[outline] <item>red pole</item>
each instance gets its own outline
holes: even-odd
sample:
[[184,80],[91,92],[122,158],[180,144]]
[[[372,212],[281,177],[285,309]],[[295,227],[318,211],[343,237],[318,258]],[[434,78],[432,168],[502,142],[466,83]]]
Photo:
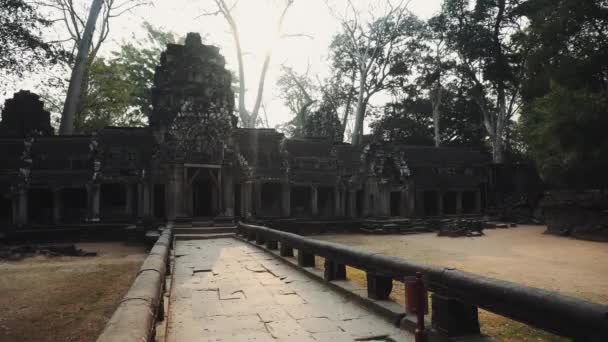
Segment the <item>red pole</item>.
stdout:
[[416,292],[417,306],[416,310],[417,320],[417,326],[415,332],[415,342],[428,342],[428,333],[425,327],[425,321],[424,321],[426,301],[426,293],[424,283],[422,279],[422,275],[419,271],[416,274]]

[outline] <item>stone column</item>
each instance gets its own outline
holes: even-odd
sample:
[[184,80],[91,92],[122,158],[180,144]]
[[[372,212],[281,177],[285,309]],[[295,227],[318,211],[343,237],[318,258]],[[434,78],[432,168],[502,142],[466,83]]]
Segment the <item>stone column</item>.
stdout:
[[176,217],[183,216],[183,200],[182,196],[183,186],[183,166],[178,164],[174,164],[170,166],[169,173],[170,174],[167,189],[167,216],[169,220],[174,220]]
[[132,184],[125,184],[125,201],[125,213],[130,217],[134,216],[133,215],[133,188]]
[[281,195],[282,201],[282,208],[281,206],[282,212],[282,216],[285,217],[290,217],[291,215],[291,190],[290,183],[288,182],[283,182],[282,185],[282,197]]
[[13,195],[11,200],[12,204],[12,221],[13,225],[17,225],[19,224],[18,219],[19,214],[18,199]]
[[100,188],[101,188],[100,184],[91,184],[89,188],[90,193],[89,196],[91,202],[89,206],[89,217],[90,221],[96,222],[100,221]]
[[357,195],[357,191],[355,190],[347,190],[349,191],[348,202],[348,211],[347,213],[348,217],[352,218],[356,218],[357,216],[356,207]]
[[223,192],[222,190],[223,198],[223,204],[224,210],[223,215],[231,217],[235,215],[234,208],[235,207],[234,202],[234,188],[233,179],[232,175],[226,172],[222,178],[223,186]]
[[462,193],[463,192],[459,191],[457,192],[456,193],[456,212],[458,215],[462,215],[463,212],[462,207]]
[[251,191],[251,186],[252,186],[251,182],[246,182],[241,184],[241,213],[240,213],[242,217],[247,218],[251,215],[252,215],[251,200],[252,196]]
[[318,194],[317,187],[316,185],[312,185],[311,188],[311,208],[312,216],[317,216],[318,214]]
[[415,187],[412,181],[408,180],[406,184],[407,184],[406,192],[407,196],[406,195],[407,201],[407,207],[406,212],[407,210],[407,215],[411,217],[416,215],[416,199],[417,201]]
[[442,191],[438,191],[437,194],[437,200],[438,216],[443,216],[443,198],[444,194]]
[[482,210],[481,205],[481,193],[478,189],[475,193],[475,212],[477,213],[481,213]]
[[137,217],[141,218],[142,217],[144,216],[143,211],[143,185],[142,183],[138,183],[136,187],[137,193]]
[[371,191],[370,186],[368,182],[367,182],[363,184],[363,193],[362,210],[361,217],[366,217],[371,215],[371,209],[372,207],[370,202],[370,198],[373,192]]
[[60,224],[62,219],[61,214],[63,209],[62,207],[61,194],[61,190],[59,189],[53,189],[53,223],[56,224]]
[[16,219],[16,222],[20,225],[24,225],[28,223],[28,197],[27,190],[25,189],[20,189],[18,195],[18,200],[17,198],[18,203],[17,208],[18,206],[18,211]]
[[378,188],[378,199],[377,201],[379,206],[377,211],[377,215],[380,216],[390,216],[390,190],[389,186],[385,184],[386,185],[380,185]]
[[341,210],[342,212],[341,199],[341,191],[337,188],[339,187],[334,187],[334,215],[332,216],[343,216]]
[[403,189],[400,193],[400,202],[399,215],[402,217],[407,217],[410,215],[409,212],[409,201],[407,189]]
[[151,195],[154,191],[151,191],[151,187],[150,183],[146,182],[142,184],[142,213],[143,217],[150,217],[152,212],[151,207],[152,200],[151,199]]
[[252,199],[254,203],[252,203],[254,216],[261,216],[262,210],[262,185],[263,184],[258,181],[253,183],[253,189],[252,187],[253,193]]

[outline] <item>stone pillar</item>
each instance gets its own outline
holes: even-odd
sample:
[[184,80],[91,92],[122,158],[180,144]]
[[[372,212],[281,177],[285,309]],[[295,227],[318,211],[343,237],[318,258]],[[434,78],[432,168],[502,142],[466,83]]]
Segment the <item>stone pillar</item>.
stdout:
[[438,216],[443,216],[443,200],[444,194],[442,191],[438,191],[437,194],[437,200]]
[[129,217],[133,216],[133,188],[132,184],[125,184],[125,201],[125,212]]
[[143,194],[142,203],[142,211],[143,217],[148,217],[152,216],[152,204],[153,202],[151,196],[152,198],[153,191],[151,191],[151,184],[147,182],[146,182],[142,184],[142,196]]
[[346,280],[346,269],[344,264],[337,263],[328,259],[325,259],[324,266],[324,280],[328,281],[341,280]]
[[370,200],[371,196],[373,193],[370,188],[370,185],[366,182],[363,186],[363,196],[362,211],[361,215],[362,217],[366,217],[372,215],[371,209],[372,207]]
[[411,217],[416,215],[416,199],[417,201],[415,188],[412,181],[407,181],[407,186],[406,190],[407,198],[407,215]]
[[290,217],[291,215],[291,188],[289,182],[283,182],[281,186],[282,186],[282,193],[281,197],[282,199],[281,206],[282,216],[285,217]]
[[476,213],[480,213],[482,212],[481,203],[481,193],[478,189],[475,194],[475,211]]
[[348,217],[352,218],[356,218],[357,216],[357,210],[356,206],[357,196],[357,191],[355,190],[349,190],[348,203],[348,209],[347,213]]
[[378,204],[377,215],[380,216],[390,216],[390,190],[389,186],[385,184],[386,185],[380,185],[377,192],[378,198],[377,202]]
[[297,258],[298,265],[301,267],[315,267],[315,255],[299,249],[298,251]]
[[234,209],[235,205],[234,200],[234,184],[232,174],[227,170],[222,178],[223,186],[223,192],[222,190],[223,198],[223,205],[224,209],[223,216],[233,217],[235,214]]
[[462,193],[463,192],[459,191],[457,192],[456,193],[456,212],[458,215],[462,215],[463,212],[462,207],[462,197],[463,199]]
[[18,219],[19,213],[18,200],[13,194],[12,198],[11,203],[12,201],[12,221],[13,225],[17,225],[19,224]]
[[252,190],[253,190],[253,204],[252,202],[254,216],[261,216],[262,210],[262,183],[258,182],[254,182]]
[[478,309],[476,307],[462,303],[455,299],[435,293],[431,294],[432,310],[432,327],[444,336],[451,337],[456,337],[468,335],[478,335],[480,331],[478,316]]
[[184,217],[184,200],[183,196],[184,184],[184,169],[183,165],[177,164],[172,164],[170,171],[170,177],[168,187],[168,216],[169,220],[173,220],[177,217]]
[[402,189],[400,193],[400,202],[401,200],[399,211],[399,215],[402,217],[408,217],[409,215],[409,207],[408,194],[406,189]]
[[62,219],[61,215],[63,210],[61,198],[61,190],[59,189],[53,189],[53,224],[57,224],[61,223]]
[[312,185],[311,188],[311,208],[312,216],[318,216],[318,194],[317,187],[316,185]]
[[17,205],[18,210],[16,218],[16,221],[18,225],[26,225],[28,222],[28,198],[27,189],[20,189],[18,194]]
[[337,188],[339,187],[334,187],[334,216],[343,216],[342,212],[341,199],[341,191]]
[[90,192],[89,197],[90,201],[89,210],[89,217],[90,221],[96,222],[100,221],[100,192],[101,184],[91,184],[89,188]]
[[143,195],[143,185],[142,183],[138,183],[137,186],[137,216],[141,218],[142,217],[144,216],[143,201],[144,196]]
[[372,299],[379,300],[386,300],[388,299],[393,287],[392,278],[384,275],[378,274],[372,271],[366,271],[368,297]]
[[240,213],[242,217],[246,218],[250,217],[253,213],[251,204],[252,194],[251,190],[252,184],[251,182],[243,182],[240,187],[241,191],[241,213]]

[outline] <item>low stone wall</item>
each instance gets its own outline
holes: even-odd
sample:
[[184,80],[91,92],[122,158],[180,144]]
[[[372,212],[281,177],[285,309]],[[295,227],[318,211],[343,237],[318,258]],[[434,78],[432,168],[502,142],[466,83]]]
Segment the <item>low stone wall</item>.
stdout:
[[547,226],[547,233],[565,236],[569,236],[580,239],[599,241],[608,241],[608,199],[605,194],[597,191],[574,192],[572,191],[554,191],[547,194],[541,203],[542,205]]
[[295,248],[297,252],[297,264],[301,267],[315,267],[315,256],[324,257],[324,279],[328,282],[345,279],[347,265],[366,272],[367,286],[367,296],[376,301],[388,300],[393,288],[393,280],[405,282],[405,278],[420,272],[424,275],[427,288],[431,293],[432,312],[431,319],[433,328],[446,338],[459,337],[479,334],[478,307],[491,312],[576,341],[608,341],[608,306],[520,284],[490,278],[449,268],[444,268],[412,262],[401,258],[373,253],[353,247],[326,241],[313,240],[301,236],[264,227],[239,223],[238,234],[259,245],[265,245],[269,251],[279,250],[279,255],[285,257],[293,257]]
[[135,280],[97,340],[99,342],[112,342],[116,341],[127,342],[134,342],[153,341],[155,334],[155,324],[157,319],[164,320],[163,299],[165,277],[168,270],[169,254],[171,243],[171,229],[165,229],[155,244],[141,267]]

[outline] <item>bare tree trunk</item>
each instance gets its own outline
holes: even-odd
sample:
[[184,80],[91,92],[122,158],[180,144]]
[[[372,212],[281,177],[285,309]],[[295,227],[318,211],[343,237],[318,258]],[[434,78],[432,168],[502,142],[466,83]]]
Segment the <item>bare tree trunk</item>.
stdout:
[[266,75],[269,68],[270,61],[272,53],[272,51],[270,47],[266,54],[259,80],[257,94],[255,103],[252,111],[250,114],[250,119],[253,124],[251,128],[255,127],[255,123],[257,119],[259,111],[262,101],[265,82]]
[[[237,55],[237,59],[239,71],[239,106],[238,108],[240,117],[244,127],[252,127],[249,122],[249,114],[246,108],[245,99],[246,94],[245,77],[244,64],[243,60],[243,56],[238,30],[235,24],[232,30],[233,36],[235,43]],[[253,127],[256,126],[254,122]]]
[[78,48],[78,52],[72,72],[62,115],[59,134],[66,135],[71,135],[74,131],[74,123],[76,112],[78,108],[82,86],[88,65],[88,59],[89,53],[92,43],[92,39],[96,24],[97,19],[101,11],[103,0],[93,0],[85,28]]
[[505,162],[504,153],[505,146],[504,140],[506,124],[507,115],[506,100],[506,96],[505,91],[503,87],[499,87],[498,92],[497,104],[498,106],[498,114],[495,123],[494,133],[493,140],[493,162],[499,164]]
[[365,90],[365,81],[367,78],[367,71],[361,69],[360,74],[360,84],[356,110],[355,115],[355,124],[353,133],[352,138],[352,144],[357,145],[361,144],[362,140],[364,119],[365,115],[366,107],[366,103],[364,98]]
[[349,119],[352,103],[352,101],[354,96],[352,94],[354,90],[355,86],[356,74],[356,69],[352,74],[351,78],[352,84],[350,89],[348,93],[348,96],[347,101],[345,105],[345,109],[343,115],[342,125],[341,128],[341,134],[343,140],[344,136],[348,122],[348,117]]
[[441,142],[440,135],[440,125],[441,109],[441,105],[443,89],[441,84],[437,83],[434,91],[434,95],[432,98],[432,104],[434,127],[434,133],[435,147],[439,147]]

